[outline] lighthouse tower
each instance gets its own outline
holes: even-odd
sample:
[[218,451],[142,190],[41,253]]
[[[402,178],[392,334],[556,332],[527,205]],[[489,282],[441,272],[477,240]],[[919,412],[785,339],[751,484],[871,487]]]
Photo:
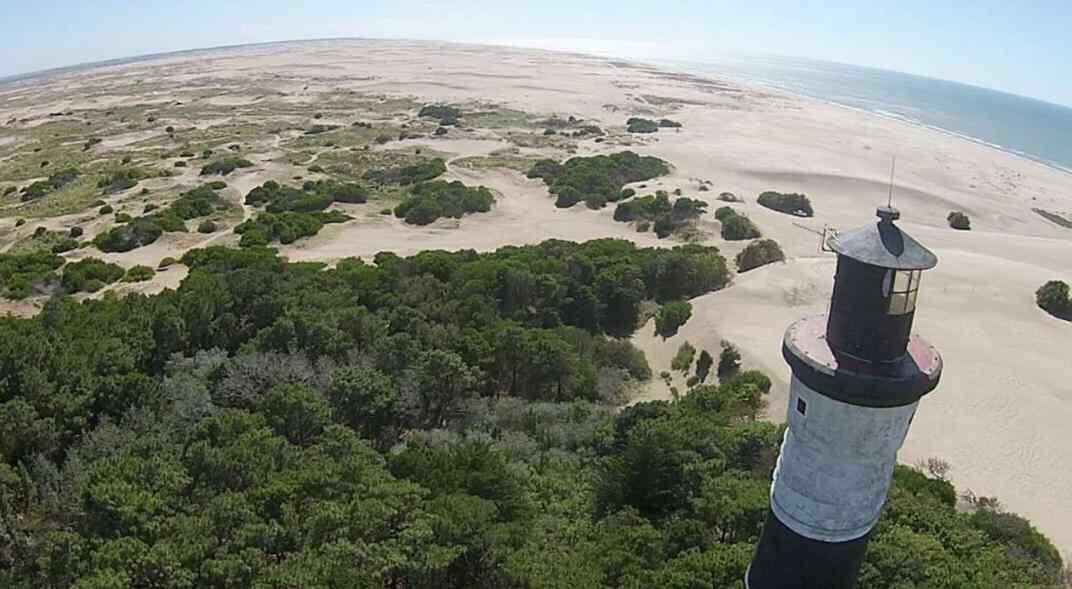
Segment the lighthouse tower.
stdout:
[[838,589],[854,587],[870,535],[886,499],[898,451],[903,443],[921,397],[937,387],[943,364],[936,349],[911,331],[922,271],[935,267],[937,256],[895,226],[900,213],[889,206],[878,209],[879,222],[834,236],[827,244],[839,255],[829,314],[803,318],[786,329],[782,354],[792,370],[786,429],[770,492],[770,511],[745,581],[748,589]]

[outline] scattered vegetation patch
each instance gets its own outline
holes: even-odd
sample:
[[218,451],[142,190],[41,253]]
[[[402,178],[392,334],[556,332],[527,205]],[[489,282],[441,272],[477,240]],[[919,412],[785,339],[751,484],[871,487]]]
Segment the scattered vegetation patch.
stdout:
[[960,211],[951,211],[947,217],[947,221],[950,227],[959,230],[970,230],[971,226],[968,215]]
[[451,126],[456,125],[462,114],[458,108],[448,105],[426,105],[419,110],[418,116],[422,118],[438,119],[440,126]]
[[671,203],[668,192],[658,190],[655,195],[649,195],[618,203],[613,215],[614,221],[625,222],[650,223],[659,238],[665,238],[677,231],[684,229],[706,212],[707,202],[686,197],[678,198]]
[[61,285],[67,293],[87,292],[96,292],[105,286],[120,280],[127,273],[122,267],[113,263],[109,263],[96,258],[88,258],[67,264],[63,269],[61,280]]
[[112,172],[107,174],[97,182],[97,187],[101,189],[104,194],[114,194],[135,187],[144,176],[144,173],[137,169],[129,168]]
[[1058,280],[1051,280],[1046,283],[1036,291],[1036,301],[1038,306],[1052,315],[1056,317],[1068,320],[1072,320],[1072,295],[1070,295],[1070,287],[1068,283]]
[[749,243],[742,251],[738,253],[735,260],[739,272],[745,272],[750,270],[773,262],[784,261],[785,257],[778,243],[772,239],[761,239]]
[[254,164],[248,160],[240,157],[225,157],[208,164],[201,168],[200,176],[218,175],[225,176],[231,173],[236,169],[252,167]]
[[268,213],[293,212],[313,212],[326,210],[333,202],[353,203],[358,204],[367,202],[370,193],[365,187],[355,183],[342,183],[332,180],[305,181],[300,190],[292,187],[281,185],[274,181],[270,181],[250,191],[245,198],[245,204],[253,206],[265,205]]
[[722,238],[729,241],[733,241],[753,239],[761,237],[761,234],[753,222],[743,213],[739,212],[731,207],[726,206],[716,209],[715,216],[721,223],[721,234]]
[[434,179],[447,171],[444,160],[440,158],[432,158],[410,165],[393,168],[369,170],[364,176],[365,180],[381,184],[391,184],[410,185]]
[[50,286],[57,281],[56,270],[64,264],[64,259],[51,252],[38,250],[21,253],[12,253],[0,254],[0,295],[10,299],[21,300],[37,292],[47,292]]
[[127,283],[143,282],[150,280],[154,277],[155,272],[151,267],[143,265],[136,265],[127,270],[122,280]]
[[607,203],[618,199],[624,184],[647,180],[670,173],[667,162],[652,156],[640,156],[630,150],[613,154],[572,158],[561,164],[553,160],[547,159],[537,161],[526,175],[530,178],[541,178],[549,187],[550,192],[557,196],[556,207],[567,208],[581,201],[593,209],[602,208]]
[[25,202],[41,198],[51,193],[59,190],[76,180],[80,175],[79,169],[71,167],[52,174],[46,180],[36,181],[22,189],[20,196],[20,200]]
[[52,244],[51,251],[55,254],[59,254],[74,250],[80,247],[81,243],[77,240],[72,238],[65,238],[53,245]]
[[110,229],[97,235],[92,242],[102,252],[126,252],[155,242],[164,232],[187,232],[186,221],[211,215],[227,205],[209,185],[204,185],[183,193],[167,208],[157,210],[149,214],[130,219],[128,223]]
[[469,187],[458,181],[449,182],[441,181],[434,181],[415,185],[407,198],[395,207],[394,212],[395,216],[404,219],[408,224],[427,225],[441,217],[460,218],[465,214],[489,211],[495,200],[490,190],[483,186]]
[[718,199],[720,201],[734,203],[739,202],[743,202],[743,199],[742,199],[731,192],[723,192],[719,194]]
[[658,123],[659,128],[682,128],[682,123],[663,118]]
[[286,212],[277,213],[263,212],[235,227],[234,232],[242,236],[238,245],[243,248],[265,246],[275,242],[289,244],[302,238],[316,235],[325,224],[346,222],[350,217],[338,211],[322,212]]
[[811,217],[815,214],[807,195],[795,193],[782,193],[774,191],[767,191],[760,194],[757,199],[757,203],[769,209],[787,214],[804,217]]

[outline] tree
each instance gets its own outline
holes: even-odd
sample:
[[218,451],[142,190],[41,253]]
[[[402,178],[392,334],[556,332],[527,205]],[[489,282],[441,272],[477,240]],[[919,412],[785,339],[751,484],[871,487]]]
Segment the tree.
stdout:
[[655,317],[655,333],[665,339],[677,334],[678,329],[688,321],[692,313],[692,305],[686,301],[674,301],[661,306]]
[[706,350],[702,350],[698,358],[696,366],[696,375],[701,383],[705,382],[713,363],[713,358]]
[[720,381],[725,382],[738,374],[740,370],[740,366],[741,354],[733,344],[725,340],[721,341],[721,350],[717,370],[717,374]]
[[335,419],[374,440],[380,440],[390,427],[399,421],[399,395],[397,387],[389,376],[378,370],[370,368],[349,367],[337,370],[333,373],[331,385],[327,392],[327,396],[333,408]]
[[258,408],[265,416],[268,424],[274,430],[293,444],[300,446],[307,446],[314,443],[323,430],[331,423],[331,408],[321,394],[307,387],[299,385],[282,385],[272,389],[259,401]]

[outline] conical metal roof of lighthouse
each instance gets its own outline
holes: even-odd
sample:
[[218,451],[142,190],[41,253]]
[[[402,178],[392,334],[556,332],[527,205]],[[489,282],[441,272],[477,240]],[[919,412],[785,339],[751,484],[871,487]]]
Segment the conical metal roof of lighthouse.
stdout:
[[886,206],[877,209],[878,222],[837,234],[828,241],[829,247],[839,254],[870,265],[899,270],[926,270],[935,267],[937,263],[936,255],[898,227],[894,223],[901,215],[896,208]]

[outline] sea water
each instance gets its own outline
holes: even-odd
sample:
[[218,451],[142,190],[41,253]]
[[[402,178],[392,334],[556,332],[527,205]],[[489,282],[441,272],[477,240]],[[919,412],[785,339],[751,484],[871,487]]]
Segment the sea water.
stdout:
[[700,62],[674,61],[665,64],[699,74],[717,75],[765,85],[829,102],[923,125],[990,145],[1067,171],[1072,172],[1072,108],[990,89],[955,82],[872,68],[797,58],[762,56],[735,56]]

